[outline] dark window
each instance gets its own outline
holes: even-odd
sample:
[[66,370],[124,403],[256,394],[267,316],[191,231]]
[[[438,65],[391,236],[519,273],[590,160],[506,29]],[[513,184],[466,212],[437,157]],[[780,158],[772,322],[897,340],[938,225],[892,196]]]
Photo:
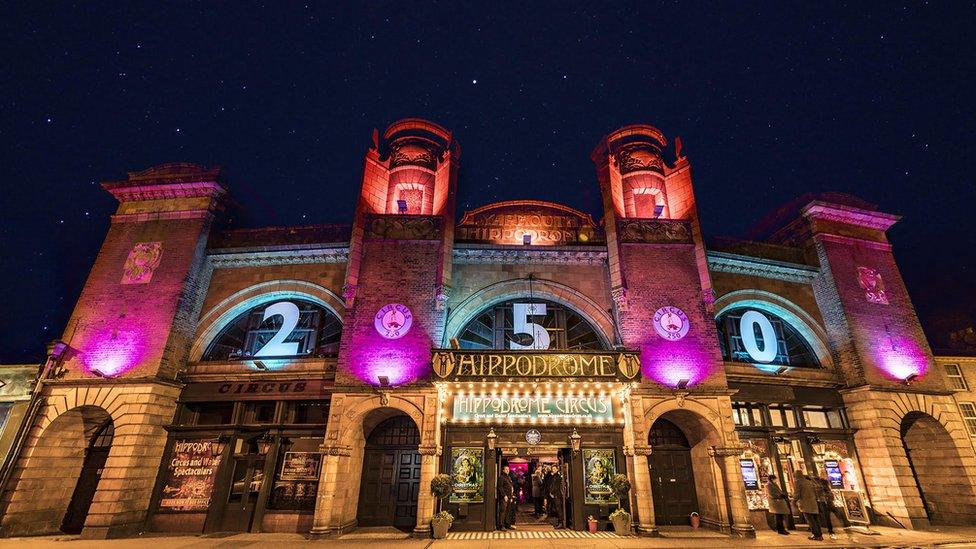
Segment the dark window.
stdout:
[[[225,327],[221,332],[210,344],[204,354],[203,360],[233,360],[251,357],[267,345],[282,328],[283,316],[279,314],[264,319],[264,310],[280,301],[261,305],[239,316]],[[297,351],[289,356],[324,356],[337,353],[341,331],[341,323],[335,315],[321,306],[311,302],[299,300],[285,300],[299,308],[298,322],[281,343],[297,343]]]
[[268,500],[268,509],[286,510],[314,511],[318,485],[318,473],[321,466],[321,455],[318,450],[322,442],[322,435],[311,438],[282,438],[275,470],[274,484]]
[[246,402],[244,409],[244,422],[248,424],[259,424],[272,423],[275,419],[276,401],[257,401],[255,402]]
[[287,404],[286,419],[286,423],[297,424],[323,424],[327,423],[329,411],[329,400],[323,400],[321,401],[301,401],[291,402]]
[[[524,349],[512,345],[541,348],[531,333],[534,325],[541,326],[548,333],[549,341],[548,349],[561,350],[599,350],[604,348],[597,332],[587,320],[574,311],[562,305],[548,301],[528,298],[513,300],[498,304],[484,311],[466,325],[458,337],[461,349],[496,349],[501,350]],[[515,319],[514,312],[515,304],[542,305],[546,309],[543,315],[542,307],[528,308],[523,319]],[[522,327],[519,332],[515,332],[516,324]]]
[[[776,345],[776,356],[771,362],[759,364],[768,364],[772,366],[819,367],[819,361],[804,337],[788,323],[767,311],[757,311],[767,319],[772,327],[777,341],[769,343]],[[716,321],[720,336],[723,358],[726,360],[753,363],[759,363],[746,350],[740,330],[742,315],[751,309],[740,308],[731,310],[721,315]],[[749,325],[753,330],[757,346],[764,350],[767,344],[763,339],[761,327],[756,322]]]
[[683,431],[676,425],[667,419],[659,418],[654,422],[649,433],[649,444],[652,448],[671,447],[690,448],[690,445]]
[[180,424],[187,425],[227,425],[233,423],[233,418],[234,402],[214,402],[212,403],[189,403],[184,405],[180,417]]

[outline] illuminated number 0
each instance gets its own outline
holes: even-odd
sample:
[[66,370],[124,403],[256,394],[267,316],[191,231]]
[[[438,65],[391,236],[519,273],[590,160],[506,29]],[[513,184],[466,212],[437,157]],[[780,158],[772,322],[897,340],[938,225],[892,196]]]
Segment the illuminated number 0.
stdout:
[[[740,320],[739,327],[743,345],[750,356],[759,363],[768,363],[774,361],[777,355],[777,340],[773,326],[766,316],[757,311],[750,310],[743,314]],[[754,327],[757,323],[760,328],[763,341],[763,350],[759,349]]]
[[299,308],[292,302],[278,302],[266,308],[263,315],[262,322],[274,316],[279,315],[283,318],[282,325],[272,338],[254,354],[255,357],[272,356],[289,356],[298,354],[299,342],[291,342],[285,343],[284,341],[292,332],[297,325],[299,318]]
[[550,336],[545,328],[541,325],[532,323],[528,321],[528,316],[545,316],[547,312],[545,304],[515,303],[513,307],[514,324],[513,331],[516,334],[528,334],[532,336],[533,340],[531,344],[527,345],[522,345],[514,341],[510,342],[510,349],[529,349],[544,350],[549,348],[550,344]]

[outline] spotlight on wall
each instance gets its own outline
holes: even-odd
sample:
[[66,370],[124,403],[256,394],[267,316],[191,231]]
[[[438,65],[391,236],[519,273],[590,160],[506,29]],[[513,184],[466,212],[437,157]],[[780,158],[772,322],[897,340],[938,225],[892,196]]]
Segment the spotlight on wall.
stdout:
[[676,387],[676,389],[682,390],[686,389],[688,385],[690,380],[688,379],[680,379],[677,383],[675,387]]
[[780,366],[780,367],[776,369],[774,373],[777,375],[780,375],[785,373],[789,370],[789,366]]
[[378,377],[378,381],[380,386],[383,387],[389,387],[390,385],[390,381],[388,376],[382,375]]
[[259,370],[264,371],[268,371],[268,368],[266,364],[259,360],[255,360],[253,363],[255,367]]
[[656,218],[661,217],[662,213],[663,215],[664,206],[663,204],[659,204],[654,206],[654,217]]
[[529,234],[523,234],[523,245],[531,245],[532,241],[532,236]]
[[919,373],[913,373],[906,376],[903,380],[903,384],[907,385],[911,384],[914,380],[918,378]]
[[406,200],[396,200],[399,214],[406,214],[408,209],[407,202]]
[[460,349],[460,346],[459,341],[456,337],[452,337],[451,339],[450,337],[450,345],[452,349]]
[[89,372],[94,375],[101,378],[110,378],[111,376],[107,374],[96,368],[91,368],[90,367]]

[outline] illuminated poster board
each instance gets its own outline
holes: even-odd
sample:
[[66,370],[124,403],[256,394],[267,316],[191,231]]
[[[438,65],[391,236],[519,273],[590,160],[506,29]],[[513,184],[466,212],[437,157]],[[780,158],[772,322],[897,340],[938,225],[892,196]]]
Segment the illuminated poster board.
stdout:
[[740,467],[746,490],[759,490],[759,483],[755,463],[752,459],[740,459]]
[[462,447],[452,449],[451,454],[453,490],[449,502],[454,503],[482,503],[484,499],[484,481],[483,448]]
[[611,478],[616,474],[615,461],[615,451],[611,449],[583,449],[584,468],[584,503],[589,504],[598,504],[617,503],[617,498],[610,486]]
[[832,487],[832,488],[839,489],[844,488],[843,477],[839,462],[836,460],[825,460],[824,465],[828,479]]
[[216,475],[219,469],[224,443],[213,440],[176,440],[173,447],[172,457],[166,467],[164,484],[159,506],[162,511],[205,511],[209,508]]

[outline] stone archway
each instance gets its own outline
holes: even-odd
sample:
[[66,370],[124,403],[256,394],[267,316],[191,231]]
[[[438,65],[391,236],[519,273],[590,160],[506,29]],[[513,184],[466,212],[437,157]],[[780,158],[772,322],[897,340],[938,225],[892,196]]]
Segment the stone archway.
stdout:
[[408,416],[419,430],[420,442],[417,451],[420,455],[420,475],[414,532],[422,535],[429,531],[429,520],[433,514],[434,502],[426,488],[436,472],[438,447],[436,422],[438,401],[436,391],[403,394],[376,393],[334,394],[323,450],[323,459],[312,534],[318,536],[334,536],[357,527],[359,504],[367,438],[374,428],[385,420],[400,415]]
[[[13,492],[8,492],[8,503],[3,520],[4,534],[43,534],[60,532],[68,514],[74,515],[68,520],[71,533],[80,533],[74,526],[84,526],[89,518],[91,501],[98,486],[100,473],[90,471],[82,478],[89,447],[96,435],[107,425],[112,425],[112,418],[106,410],[98,406],[84,405],[66,411],[58,416],[44,429],[33,443],[25,464],[21,464],[11,485]],[[72,497],[80,491],[86,491],[79,497],[88,499],[84,502]],[[69,507],[74,499],[73,513],[69,513]]]
[[970,525],[976,509],[974,497],[974,487],[969,483],[966,468],[950,434],[942,424],[931,415],[917,411],[906,414],[902,419],[900,432],[909,467],[920,497],[923,509],[931,525]]

